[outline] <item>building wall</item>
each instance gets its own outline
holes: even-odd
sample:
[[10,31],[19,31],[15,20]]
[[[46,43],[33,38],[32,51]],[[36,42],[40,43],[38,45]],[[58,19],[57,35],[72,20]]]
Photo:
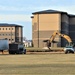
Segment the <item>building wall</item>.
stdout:
[[[9,43],[15,42],[22,42],[23,33],[22,32],[22,27],[18,27],[18,28],[17,30],[15,26],[0,26],[0,39],[5,39],[5,38],[9,40]],[[20,40],[16,41],[17,40],[16,37],[20,38],[18,39]],[[17,33],[18,33],[18,34],[17,35]]]
[[23,32],[22,29],[23,31],[22,27],[19,27],[19,42],[22,42],[23,40]]
[[70,17],[69,22],[70,20],[69,30],[69,34],[72,39],[72,40],[74,43],[75,45],[75,17]]
[[18,42],[22,42],[23,40],[23,31],[22,27],[15,27],[15,31],[16,29],[15,34],[15,41]]
[[[64,34],[69,35],[69,16],[66,14],[61,14],[61,33]],[[69,42],[63,38],[61,38],[61,46],[63,46],[63,48],[66,44],[67,43]]]
[[9,41],[9,43],[16,41],[15,40],[15,27],[0,27],[0,39],[5,39],[6,37]]
[[[33,38],[32,36],[34,47],[42,47],[46,46],[43,41],[44,40],[49,39],[49,38],[53,33],[53,32],[57,30],[60,31],[60,27],[61,19],[60,20],[61,16],[61,15],[56,13],[54,14],[35,14],[33,19],[32,20],[32,28],[33,36],[32,34]],[[60,38],[58,37],[56,37],[55,40],[59,42],[60,42]],[[56,44],[55,46],[57,46]]]
[[32,33],[33,45],[34,47],[38,47],[39,46],[38,37],[38,20],[39,22],[38,16],[40,15],[37,14],[33,16],[35,17],[33,18],[32,19]]

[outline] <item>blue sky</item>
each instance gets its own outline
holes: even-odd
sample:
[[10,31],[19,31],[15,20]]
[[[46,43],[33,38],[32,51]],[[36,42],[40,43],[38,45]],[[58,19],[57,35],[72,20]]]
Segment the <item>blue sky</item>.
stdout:
[[23,27],[23,36],[27,38],[28,40],[32,39],[32,21],[30,17],[31,17],[33,12],[44,10],[52,9],[57,10],[68,12],[70,14],[75,14],[75,0],[1,0],[0,3],[0,23],[8,23],[12,24],[10,23],[22,25]]

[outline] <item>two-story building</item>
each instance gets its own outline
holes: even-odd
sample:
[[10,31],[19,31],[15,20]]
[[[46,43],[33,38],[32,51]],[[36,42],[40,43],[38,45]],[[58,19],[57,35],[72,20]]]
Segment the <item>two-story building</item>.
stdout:
[[0,39],[8,39],[9,41],[9,43],[16,42],[23,42],[23,26],[15,24],[9,24],[3,23],[1,24],[0,25]]

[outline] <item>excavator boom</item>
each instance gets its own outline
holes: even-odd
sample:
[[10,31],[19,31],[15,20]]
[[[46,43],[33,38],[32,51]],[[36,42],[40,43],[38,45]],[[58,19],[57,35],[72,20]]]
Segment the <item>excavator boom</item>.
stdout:
[[61,37],[62,37],[68,41],[69,43],[72,42],[71,38],[67,35],[66,34],[62,34],[58,32],[56,33]]
[[72,45],[72,41],[70,37],[69,36],[65,34],[61,34],[59,31],[55,31],[50,38],[51,39],[47,41],[47,45],[49,49],[50,45],[54,40],[56,36],[57,35],[61,37],[62,37],[68,41],[70,47]]

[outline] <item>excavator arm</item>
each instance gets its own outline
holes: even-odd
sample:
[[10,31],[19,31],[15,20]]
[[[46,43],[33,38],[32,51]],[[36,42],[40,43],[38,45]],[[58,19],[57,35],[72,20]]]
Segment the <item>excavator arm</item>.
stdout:
[[68,35],[59,33],[58,31],[57,34],[58,35],[61,37],[62,37],[67,40],[69,44],[73,42],[72,41],[70,37]]
[[50,38],[50,40],[48,41],[53,42],[57,34],[57,32],[54,32]]

